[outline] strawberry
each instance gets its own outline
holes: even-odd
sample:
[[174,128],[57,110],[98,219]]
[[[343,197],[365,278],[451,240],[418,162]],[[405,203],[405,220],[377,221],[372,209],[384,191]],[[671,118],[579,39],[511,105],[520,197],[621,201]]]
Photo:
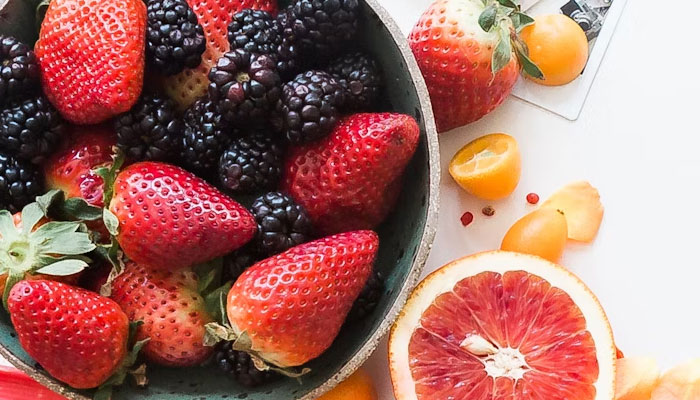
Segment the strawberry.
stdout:
[[10,316],[23,349],[50,374],[57,379],[79,389],[93,388],[102,384],[118,370],[127,357],[127,346],[129,327],[128,318],[115,302],[89,291],[53,281],[36,280],[18,282],[10,292],[8,303]]
[[176,75],[164,79],[164,91],[179,104],[181,110],[185,109],[197,99],[205,95],[209,84],[208,74],[211,67],[215,65],[221,56],[231,48],[227,38],[227,28],[234,14],[244,9],[257,9],[267,11],[273,14],[277,12],[277,0],[186,0],[192,8],[204,30],[206,41],[206,49],[202,56],[202,62],[197,68],[187,69]]
[[204,299],[197,292],[198,278],[190,269],[182,269],[177,271],[155,270],[139,265],[133,262],[128,262],[123,273],[113,281],[111,298],[119,304],[131,321],[144,321],[143,325],[138,328],[136,336],[137,340],[151,338],[142,350],[148,360],[161,365],[173,367],[195,366],[206,360],[214,352],[212,347],[204,346],[203,341],[205,330],[204,325],[214,320],[205,309]]
[[42,86],[47,97],[66,119],[77,124],[95,124],[106,120],[115,115],[128,111],[137,100],[142,90],[145,53],[146,7],[142,0],[114,0],[104,1],[76,0],[51,0],[41,27],[40,36],[35,48],[41,71]]
[[178,167],[160,162],[141,162],[132,165],[120,172],[114,184],[114,194],[108,208],[118,219],[117,241],[126,255],[138,264],[158,268],[174,270],[222,256],[240,247],[252,239],[256,231],[256,223],[251,213],[242,206],[205,181]]
[[510,93],[518,77],[521,64],[525,73],[541,79],[543,75],[527,56],[527,48],[517,35],[519,30],[535,21],[520,11],[520,7],[512,0],[435,0],[423,14],[409,36],[409,43],[424,77],[431,99],[438,131],[443,132],[476,121],[499,106]]
[[45,178],[47,187],[62,190],[67,197],[79,197],[84,199],[88,204],[99,207],[103,207],[103,179],[94,172],[95,168],[108,165],[112,162],[113,148],[116,144],[116,134],[111,126],[103,125],[85,127],[71,126],[67,139],[62,146],[44,165]]
[[391,113],[365,113],[343,118],[329,136],[319,141],[292,148],[286,161],[281,190],[288,192],[301,206],[306,209],[316,229],[324,234],[361,229],[372,229],[382,222],[393,206],[400,190],[400,177],[416,149],[419,137],[419,128],[415,120],[407,115]]
[[243,273],[228,293],[227,304],[227,314],[231,327],[228,339],[237,339],[234,345],[236,349],[250,351],[252,355],[278,367],[287,368],[301,365],[317,357],[329,348],[339,331],[347,315],[371,273],[379,244],[377,234],[371,231],[354,231],[331,236],[297,246],[255,264]]

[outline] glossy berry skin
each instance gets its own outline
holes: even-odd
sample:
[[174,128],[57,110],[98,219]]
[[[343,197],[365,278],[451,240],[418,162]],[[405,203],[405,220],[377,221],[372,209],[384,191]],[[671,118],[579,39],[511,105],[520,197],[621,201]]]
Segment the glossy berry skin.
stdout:
[[128,167],[117,175],[114,187],[114,196],[109,206],[110,211],[116,215],[119,221],[119,231],[117,238],[121,248],[130,259],[139,264],[161,269],[175,270],[222,256],[240,247],[252,239],[256,230],[255,220],[249,211],[211,185],[193,174],[173,165],[157,162],[139,162]]
[[36,94],[39,90],[39,69],[35,53],[29,46],[10,36],[0,35],[0,106],[25,99]]
[[411,116],[394,113],[369,113],[354,115],[343,119],[328,137],[316,142],[292,148],[286,161],[281,190],[291,195],[308,213],[316,230],[323,234],[328,234],[359,229],[372,229],[382,222],[393,207],[400,190],[402,172],[416,150],[419,136],[419,127]]
[[142,0],[114,0],[97,2],[86,0],[55,0],[50,3],[41,27],[40,36],[35,48],[41,70],[42,86],[47,97],[65,118],[76,124],[96,124],[130,109],[138,99],[142,89],[145,53],[146,7]]
[[268,362],[281,367],[299,366],[317,357],[329,347],[337,335],[348,313],[370,275],[379,244],[377,234],[371,231],[354,231],[327,237],[300,245],[257,263],[244,272],[234,285],[228,295],[227,314],[235,333],[246,332],[252,341],[251,349]]
[[230,50],[228,39],[228,26],[231,22],[234,14],[248,8],[267,11],[276,16],[277,10],[277,0],[187,0],[188,3],[196,15],[199,23],[203,28],[206,41],[206,49],[202,56],[202,61],[196,68],[186,69],[181,73],[171,76],[164,80],[163,84],[165,92],[179,104],[179,109],[184,110],[196,100],[205,94],[209,83],[208,76],[210,70],[221,56]]
[[8,305],[10,316],[23,349],[53,377],[78,389],[84,389],[97,387],[109,378],[119,367],[127,353],[128,327],[128,318],[115,302],[90,291],[52,281],[37,280],[19,282],[12,289],[9,296]]
[[116,142],[116,136],[112,127],[108,125],[85,126],[71,126],[62,145],[44,165],[44,171],[47,187],[51,189],[61,189],[67,197],[81,197],[93,206],[103,207],[103,179],[94,172],[95,168],[112,163],[112,149]]
[[491,63],[493,52],[499,40],[498,34],[495,30],[487,33],[478,25],[478,19],[485,6],[481,0],[437,0],[429,6],[413,29],[409,37],[409,43],[424,77],[431,98],[438,131],[443,132],[476,121],[500,105],[510,93],[519,75],[520,70],[515,53],[511,57],[511,61],[493,77]]
[[138,340],[151,338],[141,351],[149,361],[165,366],[174,367],[196,366],[206,360],[214,351],[213,347],[204,346],[203,341],[205,331],[204,324],[214,321],[205,309],[204,300],[197,292],[198,279],[195,273],[188,269],[174,271],[156,270],[128,262],[123,273],[113,282],[111,298],[117,302],[127,315],[130,321],[144,321],[143,325],[138,328],[136,336]]
[[26,161],[20,160],[8,154],[0,153],[0,209],[5,209],[13,213],[20,211],[24,206],[34,201],[35,197],[44,193],[44,180],[38,167]]

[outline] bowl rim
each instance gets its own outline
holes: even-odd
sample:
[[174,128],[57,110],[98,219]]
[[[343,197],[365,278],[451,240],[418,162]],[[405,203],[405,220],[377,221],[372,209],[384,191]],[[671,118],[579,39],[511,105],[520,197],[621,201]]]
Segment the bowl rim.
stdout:
[[[298,400],[314,400],[332,389],[360,368],[368,358],[372,355],[395,321],[411,293],[418,283],[433,244],[438,222],[440,171],[440,157],[437,132],[431,103],[426,84],[406,38],[395,21],[377,0],[363,0],[385,26],[394,44],[401,53],[418,96],[420,110],[423,117],[428,148],[429,188],[427,206],[426,221],[418,250],[413,260],[407,277],[400,289],[399,293],[379,326],[365,342],[337,372],[323,383]],[[4,357],[9,363],[44,386],[72,400],[92,400],[66,385],[61,384],[20,359],[0,344],[0,356]]]

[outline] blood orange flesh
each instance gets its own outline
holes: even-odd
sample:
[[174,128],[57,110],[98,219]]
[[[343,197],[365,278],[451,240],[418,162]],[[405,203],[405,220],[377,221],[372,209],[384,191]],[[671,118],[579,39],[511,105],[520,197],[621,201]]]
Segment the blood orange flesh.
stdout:
[[[539,258],[504,252],[479,254],[465,263],[458,261],[428,277],[413,295],[393,331],[390,343],[392,378],[398,400],[497,400],[611,400],[614,378],[615,348],[606,318],[593,296],[577,278],[560,268]],[[556,275],[553,280],[563,287],[558,287],[542,276]],[[497,264],[489,268],[489,261]]]

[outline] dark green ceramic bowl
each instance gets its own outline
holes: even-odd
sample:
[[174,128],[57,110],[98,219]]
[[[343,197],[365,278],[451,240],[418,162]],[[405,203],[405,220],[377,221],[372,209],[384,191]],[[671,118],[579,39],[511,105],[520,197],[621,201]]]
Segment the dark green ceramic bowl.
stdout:
[[[436,131],[425,85],[404,37],[387,13],[375,0],[363,0],[362,5],[362,37],[359,45],[375,55],[382,65],[387,81],[385,109],[413,115],[420,124],[422,136],[417,152],[406,172],[403,192],[394,212],[380,228],[380,249],[376,267],[388,277],[387,289],[375,313],[361,323],[345,327],[331,348],[319,358],[308,364],[312,371],[299,381],[288,379],[257,389],[247,389],[238,385],[214,368],[169,369],[151,368],[149,372],[150,384],[147,389],[139,389],[127,384],[115,392],[114,400],[167,399],[173,400],[224,399],[270,400],[314,399],[329,390],[357,369],[373,352],[394,321],[418,279],[431,247],[437,223],[439,172],[439,154]],[[6,314],[0,311],[0,354],[41,383],[72,399],[88,399],[91,393],[73,390],[47,376],[21,348]],[[23,21],[21,25],[32,26],[32,10],[25,5],[33,0],[0,0],[0,33],[8,33],[15,22]],[[31,39],[33,33],[20,30],[11,32]]]

